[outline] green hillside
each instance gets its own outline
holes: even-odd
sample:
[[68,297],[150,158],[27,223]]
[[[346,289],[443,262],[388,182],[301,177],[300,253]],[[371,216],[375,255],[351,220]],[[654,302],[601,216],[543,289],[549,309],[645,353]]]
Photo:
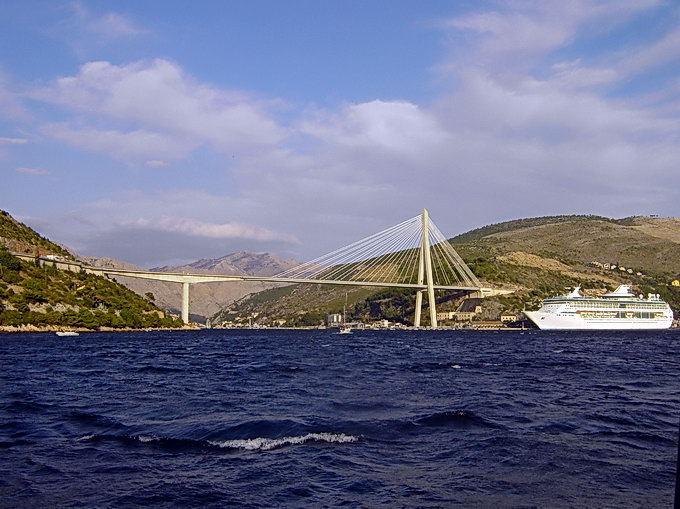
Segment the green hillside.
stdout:
[[176,327],[182,324],[178,321],[166,316],[152,304],[121,285],[100,276],[58,270],[52,267],[40,267],[32,263],[21,261],[10,254],[4,246],[0,246],[0,326],[19,326],[24,325],[76,327],[90,329],[102,327],[121,328]]
[[450,241],[455,244],[465,243],[495,234],[539,226],[566,223],[571,223],[579,221],[589,221],[593,220],[608,221],[615,221],[608,218],[592,215],[564,215],[560,216],[547,216],[532,218],[518,219],[489,225],[475,229],[452,238]]
[[113,281],[102,277],[84,273],[58,270],[50,266],[42,267],[34,263],[23,261],[12,255],[6,246],[14,249],[18,244],[30,253],[69,255],[66,251],[3,212],[0,217],[0,326],[18,327],[28,325],[42,327],[46,326],[93,329],[101,327],[120,328],[182,327],[181,321],[168,317],[152,303]]
[[233,304],[230,308],[217,313],[212,319],[212,323],[220,323],[224,321],[232,321],[239,317],[247,317],[256,314],[261,317],[260,322],[274,325],[276,320],[284,320],[286,326],[314,326],[325,320],[329,313],[342,313],[347,298],[348,318],[357,305],[364,302],[375,293],[375,289],[326,285],[291,285],[266,290],[247,296]]

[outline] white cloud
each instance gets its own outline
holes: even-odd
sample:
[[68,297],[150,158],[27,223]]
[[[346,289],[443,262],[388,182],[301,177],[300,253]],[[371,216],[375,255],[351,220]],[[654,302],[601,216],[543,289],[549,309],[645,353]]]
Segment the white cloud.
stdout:
[[[276,145],[284,139],[286,132],[266,113],[269,104],[252,99],[242,94],[220,90],[197,82],[185,74],[180,67],[166,60],[159,59],[148,62],[144,61],[119,66],[106,62],[91,62],[83,65],[77,75],[58,79],[50,88],[36,91],[35,98],[64,106],[67,110],[113,125],[122,123],[132,131],[118,134],[123,135],[142,132],[149,136],[175,140],[183,148],[206,144],[222,151],[245,153]],[[169,159],[178,157],[178,153],[185,155],[184,150],[158,152],[159,156]]]
[[98,17],[90,18],[86,20],[86,28],[91,32],[108,37],[126,37],[143,35],[149,32],[139,27],[128,18],[120,14],[114,12],[110,12]]
[[75,126],[68,122],[47,124],[43,128],[43,132],[57,140],[88,151],[103,153],[127,162],[146,159],[157,155],[161,155],[169,159],[174,159],[186,156],[198,144],[167,134],[141,129],[125,132],[114,130],[101,130],[88,127]]
[[529,76],[512,84],[500,82],[490,75],[482,72],[473,71],[460,76],[461,88],[458,92],[440,103],[442,119],[452,129],[480,129],[487,135],[494,133],[508,141],[515,141],[520,135],[542,139],[547,147],[566,138],[573,139],[573,137],[607,139],[623,136],[633,138],[646,134],[668,134],[678,127],[677,121],[660,118],[652,112],[643,110],[623,101],[608,99],[590,90],[564,89],[561,77],[551,80],[537,80]]
[[164,161],[158,160],[149,160],[145,163],[147,167],[157,168],[155,167],[163,167],[168,165],[168,163]]
[[455,52],[455,59],[446,62],[439,67],[449,73],[461,68],[484,68],[498,74],[499,79],[505,73],[512,75],[531,71],[538,62],[555,50],[563,48],[583,36],[589,37],[606,32],[632,16],[660,5],[661,0],[568,0],[561,2],[547,2],[540,0],[515,0],[499,4],[496,10],[473,13],[449,19],[443,26],[471,36],[462,44],[456,38],[457,46],[451,49]]
[[608,68],[591,68],[583,66],[579,58],[575,61],[569,62],[560,62],[552,66],[553,74],[550,79],[553,85],[569,91],[576,89],[588,89],[593,90],[594,88],[610,84],[621,78],[620,74],[617,70]]
[[38,168],[22,167],[17,167],[19,168],[15,168],[15,171],[26,174],[33,175],[48,175],[49,171]]
[[395,101],[391,102],[376,100],[370,102],[345,106],[338,114],[319,117],[313,120],[304,121],[300,128],[302,132],[327,142],[351,148],[361,148],[373,151],[385,151],[400,155],[417,155],[439,144],[446,142],[448,137],[439,124],[436,117],[412,103]]
[[23,105],[20,95],[15,89],[14,85],[10,83],[8,76],[0,70],[0,119],[6,119],[22,121],[26,121],[31,119],[31,115]]
[[644,72],[672,61],[676,61],[680,52],[680,27],[675,27],[660,39],[648,46],[644,46],[627,50],[625,54],[619,55],[619,61],[618,66],[622,72],[628,75],[634,75]]
[[[112,11],[101,11],[93,3],[76,0],[57,7],[54,11],[63,13],[61,18],[43,29],[44,33],[67,45],[80,61],[86,61],[91,59],[96,55],[118,49],[128,47],[133,43],[143,42],[142,37],[153,35],[152,31],[141,25],[126,13]],[[130,11],[129,7],[122,7]]]
[[509,13],[493,12],[475,13],[450,20],[448,26],[456,29],[470,31],[476,33],[480,38],[478,50],[478,55],[496,61],[509,53],[520,53],[525,56],[542,54],[563,44],[573,35],[574,21],[562,16],[558,19],[558,12],[564,9],[552,4],[549,9],[536,8],[533,12],[517,12]]
[[278,241],[295,242],[296,240],[291,236],[282,234],[260,227],[233,222],[219,224],[213,223],[208,223],[200,221],[163,216],[151,219],[140,218],[131,224],[136,227],[154,229],[169,232],[181,233],[200,237],[217,238],[233,238],[248,239],[262,241]]
[[25,144],[29,141],[27,140],[29,139],[23,138],[22,138],[0,137],[0,144],[7,144],[11,145],[18,144]]
[[100,39],[105,38],[114,39],[112,38],[135,37],[148,34],[149,31],[139,26],[131,19],[123,14],[111,11],[100,15],[93,13],[83,2],[77,1],[71,4],[72,17],[63,22],[64,26],[70,30],[71,36],[78,35],[77,32],[88,32]]

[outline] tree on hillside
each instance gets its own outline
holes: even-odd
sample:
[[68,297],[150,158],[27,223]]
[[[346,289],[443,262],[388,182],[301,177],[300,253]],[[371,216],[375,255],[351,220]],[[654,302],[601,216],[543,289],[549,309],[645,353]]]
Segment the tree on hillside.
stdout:
[[14,256],[9,252],[5,246],[0,245],[0,270],[5,269],[13,271],[19,271],[21,268],[21,264],[19,259]]

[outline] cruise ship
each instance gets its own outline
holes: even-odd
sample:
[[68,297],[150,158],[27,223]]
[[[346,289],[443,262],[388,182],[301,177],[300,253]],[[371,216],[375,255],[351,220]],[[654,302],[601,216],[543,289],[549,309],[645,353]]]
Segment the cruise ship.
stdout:
[[551,330],[590,329],[614,330],[651,329],[667,329],[672,325],[673,313],[669,305],[656,294],[648,294],[646,298],[632,294],[630,286],[621,285],[614,291],[599,297],[588,297],[581,294],[579,286],[566,295],[545,299],[541,308],[537,311],[525,311],[526,315],[541,329]]

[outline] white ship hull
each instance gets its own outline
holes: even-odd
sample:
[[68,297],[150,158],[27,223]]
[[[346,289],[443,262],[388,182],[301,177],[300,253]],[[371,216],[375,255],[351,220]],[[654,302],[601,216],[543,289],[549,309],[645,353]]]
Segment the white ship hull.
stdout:
[[663,318],[655,319],[613,318],[585,318],[576,313],[560,313],[536,311],[525,311],[525,313],[541,330],[648,330],[667,329],[671,327],[672,323],[672,316],[667,316]]

